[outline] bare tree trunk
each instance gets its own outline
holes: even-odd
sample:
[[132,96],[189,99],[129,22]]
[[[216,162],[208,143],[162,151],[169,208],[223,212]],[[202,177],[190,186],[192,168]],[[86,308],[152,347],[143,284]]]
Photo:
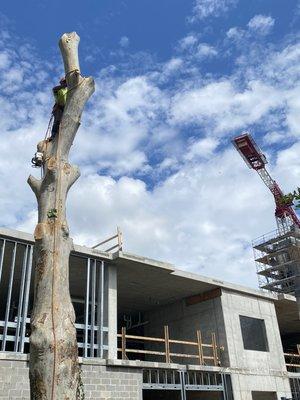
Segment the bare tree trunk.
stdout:
[[59,132],[52,142],[43,141],[38,144],[38,150],[44,153],[44,174],[42,179],[38,180],[32,176],[28,177],[28,182],[36,196],[38,204],[38,223],[35,230],[34,262],[35,268],[35,293],[33,311],[31,319],[30,354],[30,378],[31,400],[73,400],[82,398],[75,324],[75,315],[69,292],[69,258],[73,243],[69,235],[68,225],[66,219],[66,197],[70,188],[80,175],[78,167],[68,164],[68,158],[69,152],[80,123],[80,118],[85,104],[94,91],[94,82],[92,78],[83,78],[80,74],[78,56],[79,36],[75,32],[61,36],[59,44],[64,63],[68,89],[68,95],[61,122]]

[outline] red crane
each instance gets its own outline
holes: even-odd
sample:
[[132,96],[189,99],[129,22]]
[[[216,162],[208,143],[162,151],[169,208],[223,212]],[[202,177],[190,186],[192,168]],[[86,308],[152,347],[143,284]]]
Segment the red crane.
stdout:
[[272,193],[274,197],[276,207],[275,210],[275,216],[279,232],[283,234],[289,231],[293,225],[300,228],[300,221],[292,207],[293,203],[288,204],[282,203],[283,192],[275,180],[273,180],[266,168],[267,161],[265,156],[259,148],[252,137],[249,133],[243,133],[243,134],[234,138],[232,142],[248,166],[250,168],[255,170]]

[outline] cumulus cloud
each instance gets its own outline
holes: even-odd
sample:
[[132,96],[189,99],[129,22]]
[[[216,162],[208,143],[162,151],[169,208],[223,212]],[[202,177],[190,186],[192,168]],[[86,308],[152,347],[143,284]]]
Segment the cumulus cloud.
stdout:
[[242,47],[251,48],[255,39],[256,38],[260,38],[270,34],[275,23],[275,20],[271,16],[267,16],[259,14],[254,16],[248,23],[246,28],[236,27],[237,26],[232,27],[226,32],[226,36],[230,41],[234,42]]
[[192,143],[189,147],[187,152],[184,158],[187,160],[191,160],[199,158],[207,158],[211,156],[213,154],[219,143],[219,141],[215,138],[211,137],[207,137],[202,139],[194,141]]
[[95,79],[98,89],[91,101],[90,108],[82,127],[82,131],[78,136],[74,146],[73,161],[80,164],[93,164],[94,171],[105,169],[111,174],[116,175],[133,172],[144,167],[147,163],[147,157],[142,147],[143,142],[155,127],[157,123],[158,116],[165,107],[165,95],[144,76],[135,77],[120,81],[109,78]]
[[190,49],[192,47],[198,42],[198,38],[193,34],[190,34],[186,36],[179,41],[179,48],[182,50]]
[[248,25],[249,29],[254,31],[262,35],[266,35],[270,32],[274,25],[275,21],[271,16],[267,16],[259,14],[260,15],[256,15],[249,21]]
[[202,20],[208,17],[217,17],[227,11],[231,7],[237,4],[238,0],[196,0],[194,5],[192,18],[191,16],[189,21],[194,22],[198,20]]
[[199,59],[201,60],[214,57],[218,55],[218,52],[216,48],[210,44],[200,41],[198,36],[194,34],[189,34],[178,42],[177,50],[182,53],[191,60],[194,59]]
[[128,47],[129,46],[129,42],[130,42],[128,37],[126,36],[122,36],[119,42],[120,46],[124,48]]
[[[171,176],[152,191],[147,190],[146,185],[141,180],[123,177],[117,180],[105,176],[93,175],[83,178],[71,192],[69,202],[72,206],[68,210],[76,240],[90,244],[112,233],[113,226],[120,225],[124,233],[125,248],[133,252],[171,261],[182,268],[231,280],[236,273],[241,280],[255,282],[255,273],[246,260],[252,257],[250,243],[252,234],[244,229],[244,224],[254,227],[253,211],[257,207],[253,203],[253,193],[261,197],[261,208],[255,214],[265,222],[260,228],[268,230],[272,223],[272,201],[256,177],[245,168],[235,151],[231,149],[223,154],[217,155],[208,162],[188,163],[179,171]],[[89,193],[89,206],[82,213],[82,206],[86,201],[86,193]],[[202,143],[202,148],[216,146],[207,139],[207,143]],[[181,254],[189,254],[188,258],[183,258]]]
[[209,58],[217,55],[218,54],[216,49],[212,46],[207,44],[208,43],[200,43],[197,48],[196,54],[198,57],[205,58]]
[[218,134],[226,133],[237,129],[241,129],[245,126],[258,122],[266,114],[282,105],[282,100],[279,92],[271,86],[265,85],[261,80],[249,82],[248,86],[242,91],[235,87],[230,80],[220,80],[222,81],[210,83],[197,89],[190,90],[177,94],[174,98],[171,110],[173,120],[177,123],[189,123],[192,121],[204,124],[211,130]]
[[[270,160],[270,170],[287,191],[293,189],[300,173],[299,151],[300,43],[295,40],[276,50],[265,48],[261,50],[253,43],[250,54],[242,49],[237,56],[239,61],[231,75],[222,76],[206,75],[198,67],[198,59],[191,57],[202,45],[202,53],[218,51],[210,44],[201,42],[197,35],[191,33],[179,42],[180,53],[163,63],[151,64],[151,68],[143,73],[136,73],[132,70],[117,74],[118,66],[99,71],[96,77],[96,89],[83,116],[82,124],[72,148],[71,159],[80,165],[82,176],[72,189],[68,202],[68,216],[72,235],[78,243],[91,245],[111,234],[117,225],[123,229],[125,241],[125,250],[171,262],[182,268],[228,280],[256,285],[255,269],[252,260],[251,239],[275,228],[273,199],[253,171],[248,170],[230,143],[231,137],[249,127],[262,143],[266,131],[265,146],[277,142],[282,137],[288,138],[286,148],[278,150]],[[7,44],[0,47],[0,65],[6,73],[0,76],[0,117],[1,131],[5,139],[0,142],[0,175],[3,188],[0,198],[2,225],[32,231],[36,220],[36,207],[34,197],[26,183],[26,178],[31,171],[30,161],[36,142],[43,137],[51,108],[51,72],[41,60],[30,62],[26,51],[18,52],[19,45],[12,48]],[[10,79],[10,86],[4,78],[7,74]],[[30,80],[33,74],[38,81]],[[231,31],[232,38],[237,31]]]

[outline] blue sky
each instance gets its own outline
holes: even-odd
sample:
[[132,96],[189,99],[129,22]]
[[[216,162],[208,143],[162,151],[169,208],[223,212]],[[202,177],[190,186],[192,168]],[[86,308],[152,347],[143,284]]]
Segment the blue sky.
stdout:
[[118,224],[124,232],[125,250],[171,262],[181,268],[230,281],[256,286],[255,266],[252,259],[251,240],[275,228],[273,199],[255,173],[247,168],[231,145],[231,138],[245,130],[250,131],[269,158],[269,169],[287,192],[299,186],[300,114],[300,6],[299,0],[256,0],[166,0],[158,2],[145,0],[87,1],[83,4],[76,1],[28,1],[17,4],[8,1],[1,5],[0,57],[0,175],[2,186],[0,197],[1,225],[31,232],[36,222],[36,203],[25,179],[32,171],[30,161],[36,144],[44,135],[52,107],[51,89],[63,72],[57,43],[61,33],[76,30],[81,37],[80,58],[82,73],[95,77],[96,90],[87,107],[72,152],[72,161],[80,165],[82,176],[70,192],[68,211],[71,232],[77,243],[91,245],[113,232]]

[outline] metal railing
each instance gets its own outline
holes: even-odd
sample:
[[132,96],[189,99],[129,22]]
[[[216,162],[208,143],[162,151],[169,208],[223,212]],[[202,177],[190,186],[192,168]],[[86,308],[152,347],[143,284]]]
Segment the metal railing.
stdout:
[[289,379],[291,390],[292,396],[292,400],[300,400],[300,376],[298,377],[289,377]]
[[284,232],[279,231],[281,230],[276,229],[264,234],[259,237],[252,240],[252,246],[255,247],[276,239],[287,237],[290,237],[288,236],[299,238],[300,234],[300,232],[299,228],[295,228],[294,226],[290,226],[288,230]]
[[[166,363],[172,363],[174,358],[191,359],[196,359],[199,365],[212,365],[216,366],[220,365],[220,360],[218,356],[218,351],[224,349],[217,346],[215,333],[211,333],[211,343],[207,344],[203,343],[201,331],[198,329],[196,333],[197,341],[189,341],[170,339],[168,326],[164,326],[164,338],[130,335],[126,334],[126,327],[122,328],[121,334],[118,334],[118,338],[121,339],[121,347],[118,348],[118,352],[121,353],[122,359],[128,359],[127,354],[147,355],[154,356],[163,357]],[[128,342],[137,344],[153,343],[162,345],[165,351],[149,350],[128,347]],[[180,353],[171,351],[171,345],[180,345],[187,346],[196,350],[198,353]],[[206,355],[208,351],[211,355]]]
[[225,400],[233,400],[232,388],[230,375],[214,371],[188,371],[184,369],[177,370],[173,369],[152,369],[148,368],[143,370],[143,391],[161,390],[172,391],[172,397],[182,400],[187,400],[189,397],[189,392],[193,393],[198,392],[206,392],[208,393],[215,392],[219,393],[213,398],[221,398]]
[[253,247],[258,246],[269,241],[278,237],[282,236],[279,231],[280,230],[276,229],[262,235],[252,240],[252,245]]

